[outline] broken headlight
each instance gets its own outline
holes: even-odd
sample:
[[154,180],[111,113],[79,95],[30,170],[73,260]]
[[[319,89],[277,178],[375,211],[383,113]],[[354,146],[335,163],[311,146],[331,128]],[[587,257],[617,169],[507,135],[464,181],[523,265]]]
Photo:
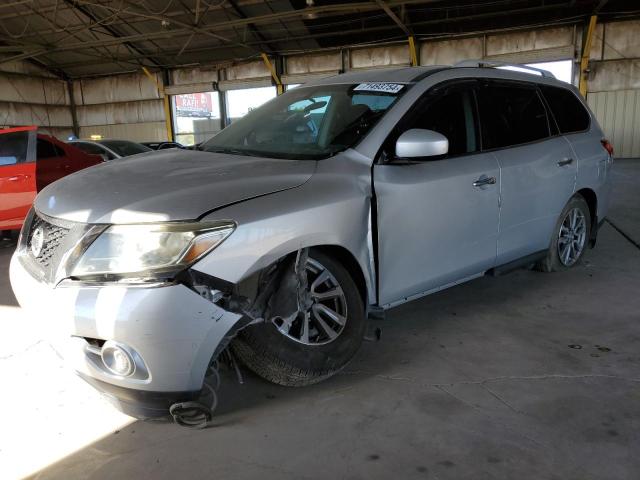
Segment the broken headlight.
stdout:
[[114,276],[121,277],[146,279],[157,274],[176,272],[192,264],[222,243],[235,230],[235,224],[231,222],[203,223],[196,222],[192,223],[168,223],[110,226],[90,245],[72,269],[71,276],[76,277]]

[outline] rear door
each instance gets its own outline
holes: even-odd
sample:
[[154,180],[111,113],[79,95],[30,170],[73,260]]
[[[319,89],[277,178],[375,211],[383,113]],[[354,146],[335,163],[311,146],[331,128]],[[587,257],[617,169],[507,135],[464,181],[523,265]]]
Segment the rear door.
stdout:
[[442,157],[428,157],[421,161],[409,163],[391,160],[374,166],[374,183],[377,205],[379,280],[379,303],[385,305],[400,302],[407,298],[440,288],[483,272],[495,265],[498,226],[498,196],[500,180],[498,164],[492,153],[481,153],[475,106],[475,81],[436,86],[419,101],[407,118],[402,120],[383,147],[385,157],[391,156],[398,135],[412,128],[435,130],[449,139],[449,153]]
[[491,80],[480,88],[480,114],[484,148],[493,152],[499,163],[501,172],[501,191],[500,230],[498,239],[497,258],[498,266],[548,248],[555,224],[562,210],[574,191],[577,171],[577,163],[570,145],[556,130],[536,85],[532,83]]
[[50,137],[42,134],[38,134],[37,139],[37,160],[36,164],[37,184],[38,192],[58,179],[63,177],[68,174],[67,162],[64,150],[58,147]]
[[0,130],[0,230],[19,229],[36,195],[35,132],[35,127],[22,127],[13,129]]

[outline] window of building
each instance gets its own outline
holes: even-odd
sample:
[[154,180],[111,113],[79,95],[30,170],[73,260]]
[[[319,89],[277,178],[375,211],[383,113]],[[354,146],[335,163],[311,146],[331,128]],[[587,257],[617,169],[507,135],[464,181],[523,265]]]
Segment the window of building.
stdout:
[[535,88],[526,86],[495,82],[480,89],[480,114],[483,137],[483,147],[487,149],[498,148],[526,143],[549,137],[549,124],[545,108]]
[[[573,67],[572,60],[563,60],[559,61],[543,62],[524,64],[524,65],[545,70],[553,74],[557,79],[567,83],[572,84],[572,69]],[[533,71],[515,66],[504,66],[498,68],[515,71],[518,71],[531,74]]]
[[259,87],[237,90],[230,90],[226,92],[228,117],[230,123],[244,116],[250,111],[262,105],[277,96],[277,91],[275,87]]
[[172,101],[175,140],[182,145],[191,145],[198,144],[209,139],[222,129],[219,96],[219,92],[203,92],[190,94],[174,95]]

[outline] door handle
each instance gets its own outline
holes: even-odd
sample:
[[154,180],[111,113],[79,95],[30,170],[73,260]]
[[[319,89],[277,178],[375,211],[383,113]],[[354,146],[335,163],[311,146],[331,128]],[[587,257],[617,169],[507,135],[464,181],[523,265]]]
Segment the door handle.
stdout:
[[26,178],[28,178],[24,175],[14,175],[16,176],[9,177],[7,180],[10,182],[15,182],[20,181]]
[[571,158],[566,158],[557,162],[557,165],[561,167],[569,165],[573,162],[573,159]]
[[488,185],[492,185],[496,183],[496,178],[494,177],[481,177],[473,183],[474,188],[475,187],[480,187]]

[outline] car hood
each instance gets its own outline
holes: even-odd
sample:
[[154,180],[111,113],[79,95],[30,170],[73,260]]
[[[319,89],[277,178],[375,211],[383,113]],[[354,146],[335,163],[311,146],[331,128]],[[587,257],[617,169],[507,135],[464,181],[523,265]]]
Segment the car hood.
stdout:
[[85,223],[129,223],[196,219],[205,213],[240,201],[296,187],[304,183],[312,176],[316,166],[316,161],[279,160],[187,150],[166,150],[138,155],[105,163],[68,176],[46,187],[36,198],[35,207],[38,212],[56,218]]

